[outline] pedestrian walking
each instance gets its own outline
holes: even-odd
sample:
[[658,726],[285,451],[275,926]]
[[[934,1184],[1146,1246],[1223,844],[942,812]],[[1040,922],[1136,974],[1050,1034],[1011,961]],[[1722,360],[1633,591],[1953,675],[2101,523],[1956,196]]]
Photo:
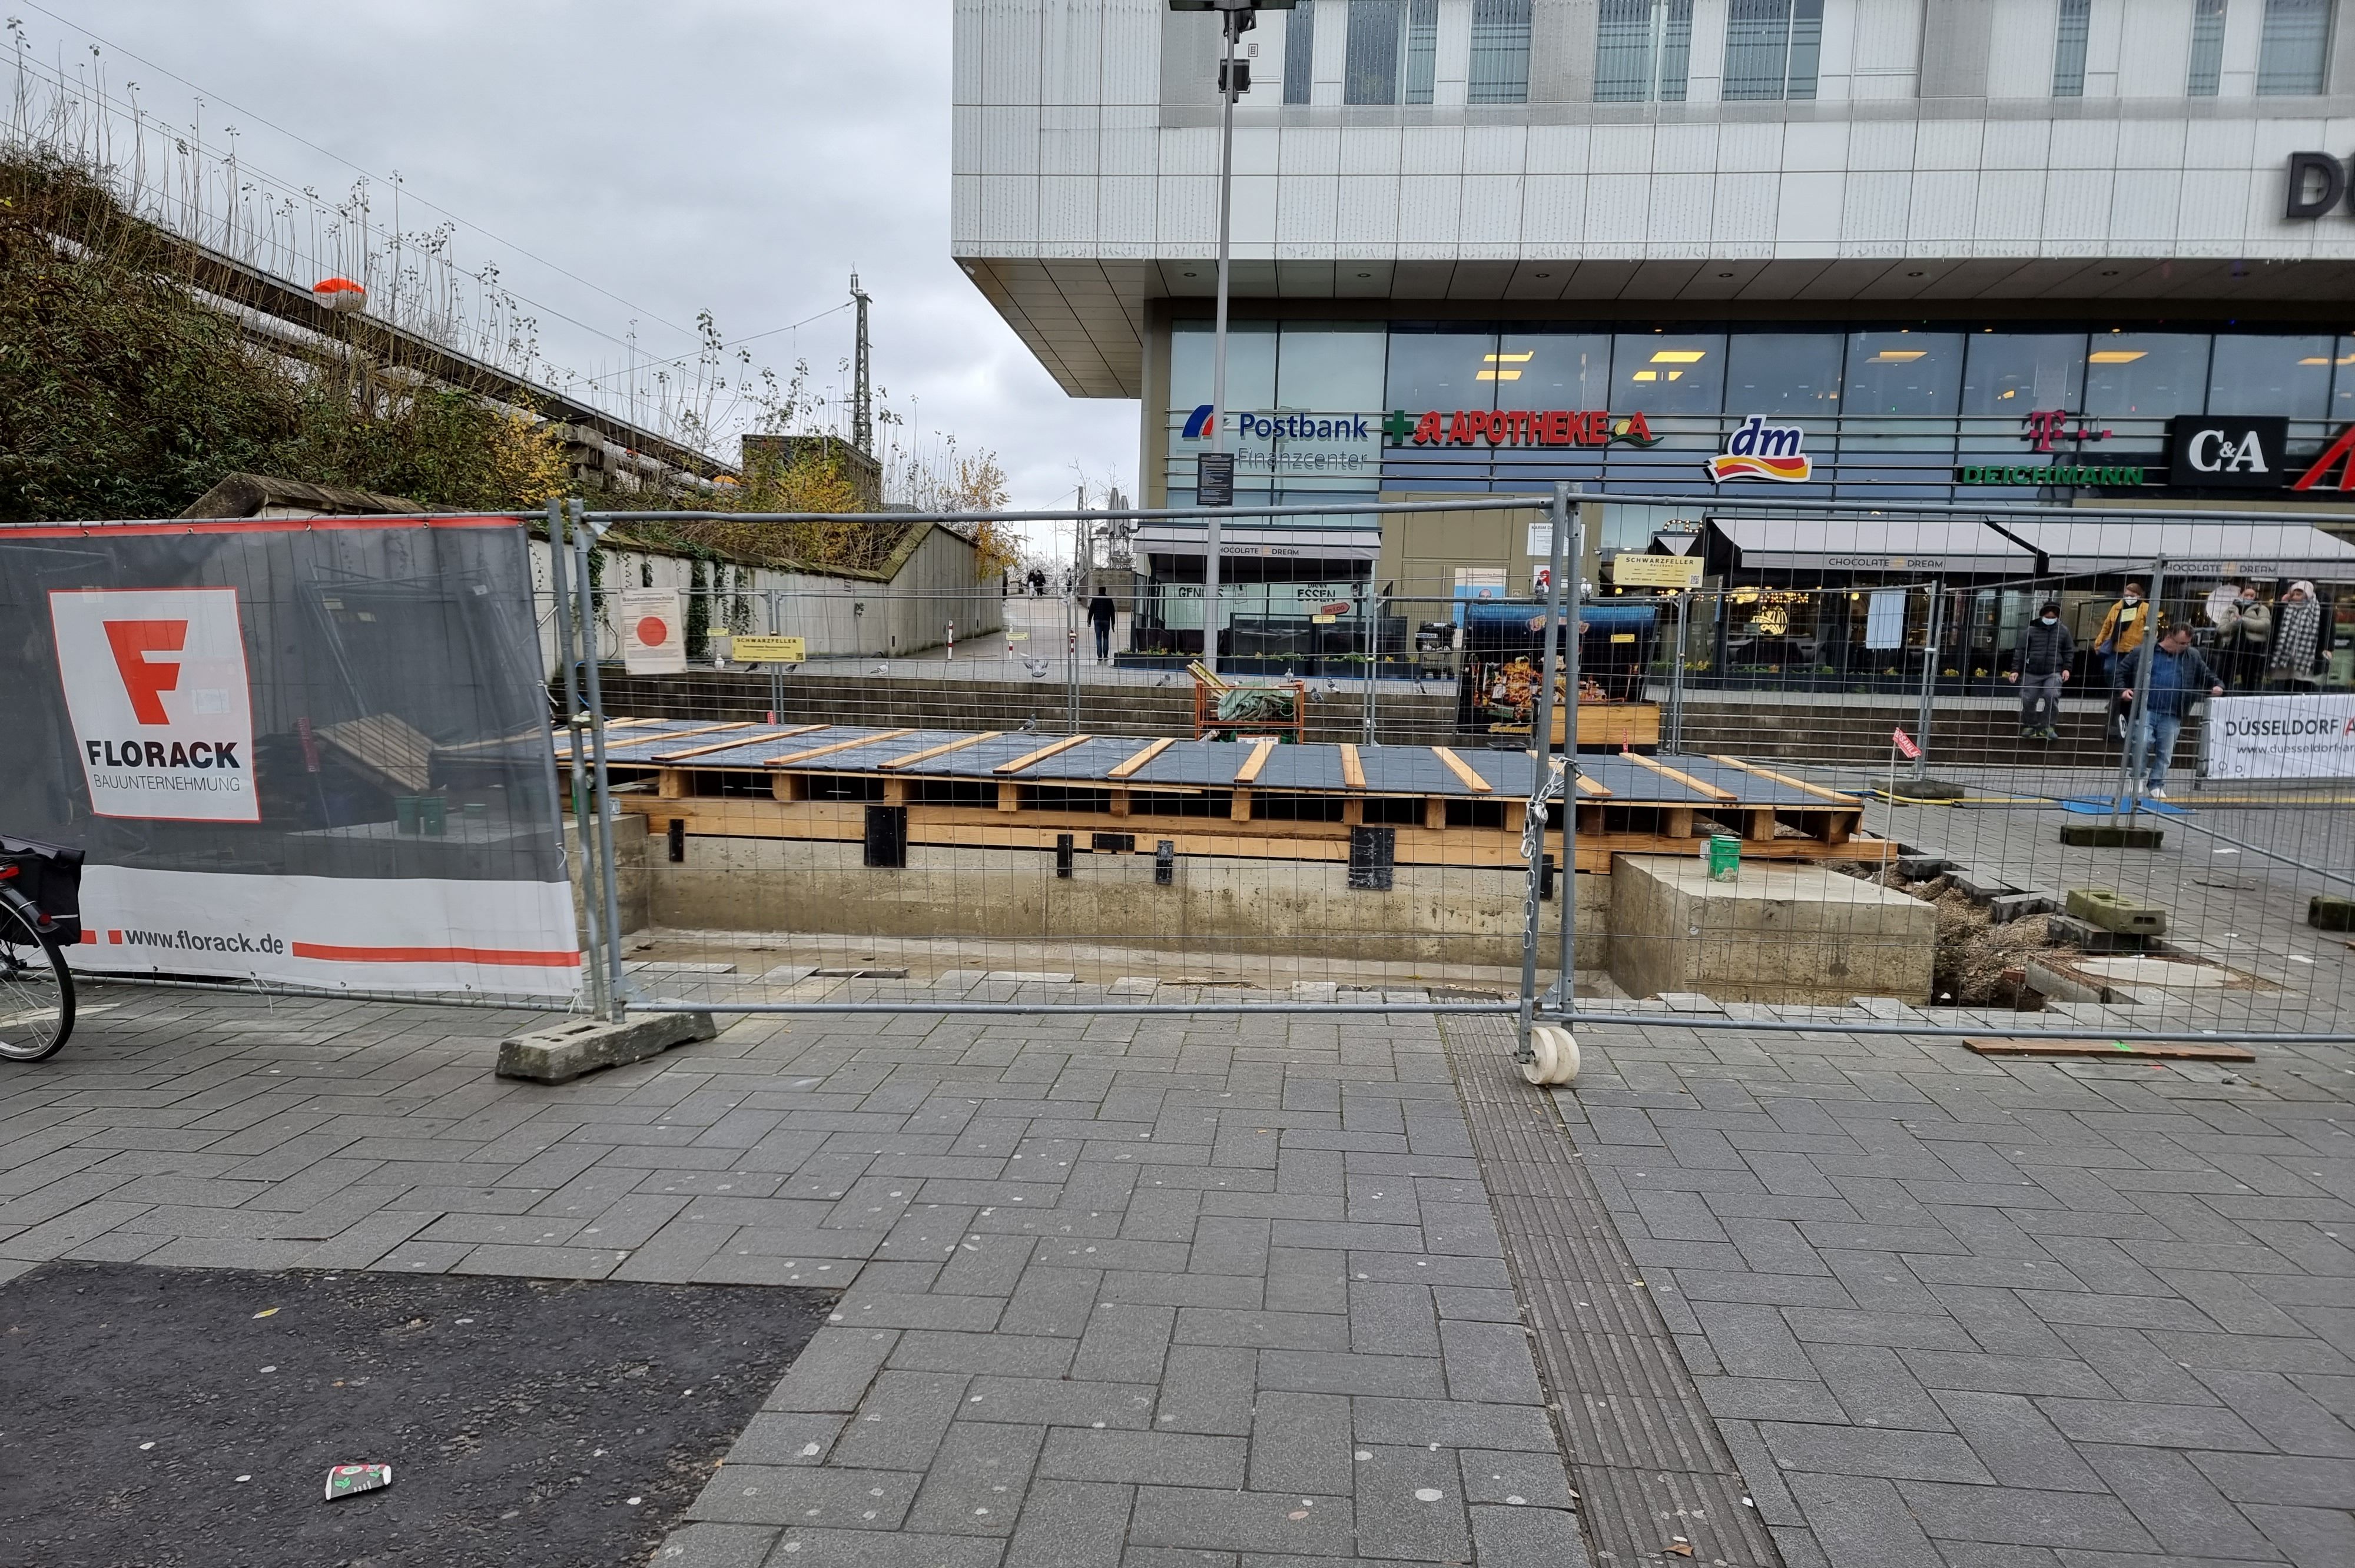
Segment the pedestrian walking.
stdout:
[[1094,634],[1097,664],[1107,663],[1111,657],[1110,644],[1117,612],[1114,601],[1100,586],[1087,606],[1086,615]]
[[[2205,696],[2222,696],[2226,688],[2201,654],[2190,647],[2191,632],[2189,626],[2175,626],[2162,632],[2152,658],[2148,688],[2145,694],[2148,758],[2147,794],[2155,800],[2167,800],[2165,785],[2174,749],[2189,710]],[[2129,686],[2122,694],[2131,701],[2135,691]]]
[[2134,666],[2131,656],[2139,649],[2151,623],[2153,612],[2144,599],[2144,584],[2130,580],[2125,585],[2120,599],[2110,607],[2100,626],[2093,650],[2105,662],[2105,681],[2113,695],[2110,732],[2114,738],[2125,739],[2126,718],[2122,705],[2116,699],[2133,677]]
[[2020,650],[2019,674],[2022,694],[2021,736],[2051,742],[2060,739],[2057,725],[2062,687],[2069,678],[2075,650],[2073,633],[2062,621],[2059,603],[2046,602],[2027,630]]
[[2235,598],[2214,613],[2220,630],[2218,666],[2232,691],[2256,691],[2263,683],[2272,638],[2273,612],[2261,599],[2255,584],[2242,584]]
[[2336,638],[2331,608],[2318,599],[2312,582],[2301,580],[2292,584],[2274,615],[2274,635],[2266,669],[2268,686],[2283,690],[2310,692],[2318,690],[2321,675],[2328,670]]

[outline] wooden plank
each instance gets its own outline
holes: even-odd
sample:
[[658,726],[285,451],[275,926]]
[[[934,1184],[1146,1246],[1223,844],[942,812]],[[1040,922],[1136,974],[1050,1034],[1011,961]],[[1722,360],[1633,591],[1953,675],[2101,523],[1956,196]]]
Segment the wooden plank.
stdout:
[[608,730],[660,724],[667,721],[660,718],[640,717],[632,717],[614,720],[609,720],[606,726]]
[[1112,779],[1120,780],[1129,779],[1149,764],[1175,743],[1175,737],[1163,737],[1155,740],[1110,770],[1108,777]]
[[1492,786],[1450,748],[1443,746],[1434,746],[1430,748],[1434,756],[1468,789],[1476,793],[1484,794],[1492,792]]
[[1232,791],[1229,814],[1231,821],[1244,823],[1252,821],[1252,791],[1247,787],[1238,787]]
[[1013,813],[1019,810],[1019,785],[1007,779],[997,784],[996,810],[1002,813]]
[[1861,802],[1858,797],[1845,794],[1728,757],[1712,755],[1710,760],[1838,804],[1860,808]]
[[664,799],[685,799],[693,793],[687,770],[665,768],[657,771],[657,796]]
[[1082,745],[1092,737],[1085,734],[1079,734],[1050,744],[1014,760],[998,765],[992,770],[995,775],[1005,776],[1021,772],[1036,763]]
[[1776,809],[1771,807],[1746,808],[1747,828],[1743,837],[1751,841],[1767,841],[1775,838],[1777,831]]
[[818,758],[861,747],[903,737],[917,732],[910,728],[900,728],[842,741],[768,759],[759,765],[765,768],[777,768],[795,765]]
[[1613,799],[1613,790],[1593,779],[1582,773],[1577,777],[1577,785],[1581,795],[1593,799]]
[[1639,754],[1627,753],[1625,759],[1648,768],[1656,773],[1699,793],[1708,800],[1729,803],[1736,801],[1739,798],[1734,794]]
[[1423,824],[1425,831],[1444,832],[1446,827],[1444,797],[1425,797],[1423,810]]
[[1366,787],[1361,763],[1357,746],[1348,744],[1339,746],[1339,758],[1345,788],[1362,791]]
[[[794,727],[757,736],[741,736],[678,751],[655,754],[649,759],[660,763],[673,763],[742,746],[805,735],[831,727],[826,725],[812,725]],[[726,729],[739,726],[719,726]]]
[[1233,782],[1239,786],[1253,783],[1278,743],[1274,739],[1263,738],[1255,742],[1249,756],[1242,763],[1234,776]]
[[1965,1045],[1983,1055],[2125,1057],[2239,1062],[2256,1061],[2255,1052],[2239,1045],[2126,1040],[2103,1042],[2002,1038],[1966,1038]]
[[968,736],[954,741],[886,760],[877,765],[879,769],[887,771],[909,767],[998,737],[1005,732],[990,731]]

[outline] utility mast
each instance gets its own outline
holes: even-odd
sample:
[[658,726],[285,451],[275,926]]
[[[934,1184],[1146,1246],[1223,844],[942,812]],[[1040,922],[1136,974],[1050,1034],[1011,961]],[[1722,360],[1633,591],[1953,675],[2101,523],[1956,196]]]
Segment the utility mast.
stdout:
[[862,291],[856,272],[850,278],[850,294],[856,305],[856,338],[852,418],[854,445],[862,453],[872,456],[868,314],[869,296]]

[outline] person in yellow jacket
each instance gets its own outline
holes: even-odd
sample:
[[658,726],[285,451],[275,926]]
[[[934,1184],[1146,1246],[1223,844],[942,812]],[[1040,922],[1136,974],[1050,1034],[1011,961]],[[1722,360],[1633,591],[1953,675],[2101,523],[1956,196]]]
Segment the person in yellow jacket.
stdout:
[[2104,660],[2107,681],[2112,695],[2112,737],[2124,737],[2124,716],[2117,712],[2119,694],[2132,683],[2137,665],[2135,657],[2156,618],[2156,610],[2145,598],[2145,584],[2131,580],[2125,584],[2120,599],[2110,608],[2101,624],[2094,646],[2094,653]]

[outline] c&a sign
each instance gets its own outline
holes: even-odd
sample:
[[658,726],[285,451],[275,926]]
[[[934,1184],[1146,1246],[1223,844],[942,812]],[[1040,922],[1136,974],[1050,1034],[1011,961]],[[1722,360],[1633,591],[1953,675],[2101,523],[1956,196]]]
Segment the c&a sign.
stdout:
[[261,820],[251,772],[253,721],[237,589],[215,588],[53,591],[48,598],[63,691],[94,814],[115,818],[253,822]]

